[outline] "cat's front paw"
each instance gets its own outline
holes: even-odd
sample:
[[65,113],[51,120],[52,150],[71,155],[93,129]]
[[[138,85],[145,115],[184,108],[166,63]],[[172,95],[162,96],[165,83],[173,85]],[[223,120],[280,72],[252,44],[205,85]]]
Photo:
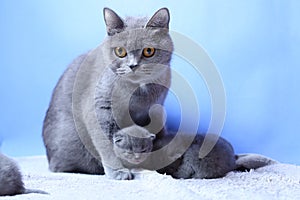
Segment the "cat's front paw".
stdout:
[[132,180],[134,177],[132,173],[127,169],[120,169],[116,170],[106,167],[105,168],[105,173],[108,178],[118,180]]
[[120,171],[115,171],[112,178],[118,180],[131,180],[135,177],[132,176],[134,175],[132,174],[128,171],[124,171],[118,170]]

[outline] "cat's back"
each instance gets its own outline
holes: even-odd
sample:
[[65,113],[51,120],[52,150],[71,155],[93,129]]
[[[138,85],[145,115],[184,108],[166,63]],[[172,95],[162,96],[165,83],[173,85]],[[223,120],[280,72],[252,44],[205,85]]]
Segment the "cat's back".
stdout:
[[48,132],[53,132],[54,126],[59,126],[63,124],[67,124],[73,120],[72,107],[72,94],[75,80],[77,72],[79,69],[81,64],[84,60],[88,54],[84,54],[77,57],[67,68],[59,80],[53,91],[51,100],[44,121],[43,132],[44,140],[49,136]]
[[82,54],[73,60],[72,62],[63,73],[54,89],[51,100],[50,107],[53,106],[52,103],[57,102],[57,106],[63,104],[62,108],[63,107],[67,105],[62,101],[69,99],[67,100],[70,100],[73,90],[74,83],[75,81],[76,75],[81,65],[87,56],[87,54]]
[[76,58],[67,68],[59,80],[53,91],[52,97],[44,121],[42,134],[44,143],[46,147],[46,152],[50,170],[54,172],[74,172],[98,174],[103,174],[103,170],[101,166],[99,166],[98,161],[86,150],[77,133],[74,121],[72,107],[72,95],[77,73],[80,69],[81,65],[85,60],[89,53],[89,52]]

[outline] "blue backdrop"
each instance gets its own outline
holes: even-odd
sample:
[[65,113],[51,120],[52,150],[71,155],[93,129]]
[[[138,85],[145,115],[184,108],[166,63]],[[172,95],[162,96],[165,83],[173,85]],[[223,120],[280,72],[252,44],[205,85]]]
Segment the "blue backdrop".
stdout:
[[[171,29],[186,35],[204,48],[216,65],[222,77],[226,91],[227,99],[227,115],[222,135],[232,143],[237,153],[250,152],[264,154],[283,162],[300,164],[300,134],[298,129],[300,112],[299,104],[300,100],[299,68],[300,44],[300,2],[296,0],[277,1],[267,0],[263,1],[259,0],[247,1],[233,0],[223,1],[219,0],[205,1],[191,0],[179,1],[169,0],[159,1],[147,0],[143,1],[135,0],[126,1],[116,0],[80,0],[76,1],[66,0],[46,1],[34,0],[21,1],[13,0],[0,0],[0,45],[0,90],[1,94],[0,103],[0,132],[1,150],[8,155],[17,156],[39,155],[45,153],[41,136],[42,123],[50,98],[52,90],[67,65],[78,55],[100,44],[106,33],[101,9],[106,6],[115,10],[120,16],[131,15],[146,15],[150,16],[161,7],[169,7],[171,14]],[[175,56],[172,64],[193,86],[195,90],[204,91],[197,94],[201,113],[200,131],[205,132],[209,123],[211,112],[210,98],[202,79],[193,78],[193,73],[188,70],[189,64]],[[178,121],[178,108],[173,109],[172,105],[176,106],[174,98],[170,95],[167,100],[169,120]],[[188,99],[182,103],[188,105]]]

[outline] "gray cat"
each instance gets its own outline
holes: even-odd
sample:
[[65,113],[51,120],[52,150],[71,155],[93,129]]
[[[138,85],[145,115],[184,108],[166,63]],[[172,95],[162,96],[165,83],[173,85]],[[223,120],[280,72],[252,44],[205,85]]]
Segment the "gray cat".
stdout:
[[[199,158],[199,154],[200,148],[203,142],[205,137],[210,141],[215,141],[217,136],[212,134],[205,135],[197,134],[194,139],[192,143],[182,156],[174,162],[168,166],[162,169],[158,170],[159,173],[165,173],[175,178],[181,178],[185,179],[192,178],[217,178],[225,176],[227,173],[236,169],[236,159],[234,151],[232,145],[222,137],[217,137],[217,142],[211,151],[203,158]],[[166,136],[163,142],[164,143],[174,137],[170,135]],[[183,140],[185,139],[183,135]]]
[[[159,173],[168,174],[175,178],[181,178],[185,179],[194,178],[217,178],[225,176],[228,172],[233,171],[247,171],[278,163],[278,162],[270,158],[257,154],[235,154],[232,145],[228,141],[223,138],[213,134],[204,135],[202,134],[197,134],[191,144],[183,154],[171,164],[163,168],[158,170]],[[210,142],[217,141],[215,145],[211,151],[203,158],[199,158],[199,152],[205,137]],[[154,146],[159,147],[164,146],[170,142],[174,137],[174,135],[170,134],[165,136],[159,140],[155,141]],[[187,135],[182,135],[181,138],[182,144],[191,136]],[[180,145],[173,151],[180,150]]]
[[22,176],[18,167],[16,163],[11,159],[5,156],[1,153],[0,154],[0,196],[12,195],[23,194],[34,193],[47,194],[46,192],[39,190],[37,190],[25,189],[22,179]]
[[[190,145],[188,147],[176,160],[169,165],[157,170],[160,173],[170,175],[175,178],[181,178],[185,179],[194,178],[219,178],[224,176],[231,171],[247,171],[251,169],[256,169],[267,165],[276,164],[277,162],[264,156],[255,154],[243,154],[235,155],[234,150],[231,144],[223,138],[212,134],[207,135],[197,134]],[[123,161],[125,166],[130,169],[137,168],[151,169],[151,163],[156,161],[151,159],[150,154],[152,150],[162,148],[169,144],[171,140],[173,140],[175,135],[168,134],[158,140],[154,140],[155,136],[142,127],[135,125],[119,130],[114,136],[114,149],[116,153]],[[217,142],[211,151],[203,158],[199,158],[199,151],[204,139],[205,136],[208,141],[215,141],[217,136]],[[173,153],[177,151],[180,155],[184,146],[183,145],[190,136],[184,134],[179,136],[181,142],[177,144],[175,149],[170,149]],[[168,156],[169,152],[165,152],[160,156]]]
[[113,137],[114,149],[115,154],[123,161],[124,166],[128,167],[132,167],[136,168],[139,164],[143,162],[148,158],[149,154],[152,150],[153,146],[153,140],[155,139],[156,135],[151,133],[147,130],[139,126],[135,125],[119,130],[117,133],[115,133]]
[[[212,150],[208,155],[201,159],[199,157],[199,151],[205,136],[203,135],[197,134],[192,143],[183,154],[179,158],[169,165],[157,171],[160,173],[170,175],[175,178],[216,178],[224,176],[230,171],[236,170],[236,159],[233,148],[229,142],[220,137]],[[121,150],[118,150],[118,155],[124,160],[132,163],[131,168],[144,168],[149,169],[149,163],[153,162],[153,160],[146,160],[150,154],[149,153],[153,148],[158,149],[162,148],[167,145],[174,137],[174,135],[167,135],[153,142],[152,134],[143,128],[135,125],[136,126],[131,126],[121,130],[116,135],[114,141],[120,142],[120,144],[115,142],[115,146],[121,145]],[[179,139],[183,142],[177,145],[176,149],[172,149],[173,153],[177,151],[182,152],[183,146],[189,135],[181,135]],[[134,151],[138,152],[145,151],[143,158],[136,162],[133,155]],[[207,135],[207,140],[213,140],[216,135]],[[127,157],[127,152],[130,152],[131,158]],[[168,153],[161,155],[164,156],[168,156]],[[119,141],[119,133],[121,137]],[[128,167],[128,164],[124,165]]]
[[[161,137],[165,131],[163,127],[158,130],[151,130],[161,126],[163,120],[160,112],[154,112],[154,118],[150,117],[149,109],[154,105],[158,104],[162,105],[167,94],[171,79],[170,64],[173,48],[173,44],[168,32],[170,15],[167,9],[163,8],[157,11],[150,19],[129,17],[122,19],[112,10],[104,8],[104,18],[108,35],[103,42],[97,49],[79,57],[70,65],[60,79],[54,90],[50,104],[43,124],[43,138],[46,148],[49,167],[53,172],[74,172],[96,174],[106,174],[109,178],[118,179],[133,179],[132,174],[123,166],[122,162],[115,154],[113,150],[113,138],[115,133],[122,128],[135,124],[142,126],[147,126],[149,131],[157,134],[157,138]],[[99,138],[100,133],[93,122],[86,113],[90,110],[89,114],[96,112],[97,122],[106,137]],[[88,77],[78,84],[78,77],[85,73]],[[89,72],[82,70],[82,66],[96,67]],[[76,105],[83,110],[74,112]],[[80,98],[74,98],[74,92],[79,94]],[[78,92],[74,87],[84,88]],[[156,120],[157,124],[153,124],[152,118]],[[89,98],[94,98],[90,103]],[[85,94],[90,91],[89,95]]]

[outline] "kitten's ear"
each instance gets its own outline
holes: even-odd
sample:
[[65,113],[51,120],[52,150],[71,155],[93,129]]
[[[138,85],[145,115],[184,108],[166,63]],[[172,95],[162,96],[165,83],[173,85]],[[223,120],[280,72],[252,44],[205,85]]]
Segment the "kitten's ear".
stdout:
[[164,28],[168,29],[169,27],[170,16],[169,11],[167,8],[161,8],[156,12],[148,22],[146,26],[147,29],[147,27],[158,28]]
[[124,29],[124,23],[122,19],[112,10],[108,8],[104,8],[103,10],[104,20],[105,22],[108,35],[111,36],[115,34],[123,31]]
[[156,138],[156,135],[151,133],[150,132],[149,139],[150,137],[152,141],[153,140]]

